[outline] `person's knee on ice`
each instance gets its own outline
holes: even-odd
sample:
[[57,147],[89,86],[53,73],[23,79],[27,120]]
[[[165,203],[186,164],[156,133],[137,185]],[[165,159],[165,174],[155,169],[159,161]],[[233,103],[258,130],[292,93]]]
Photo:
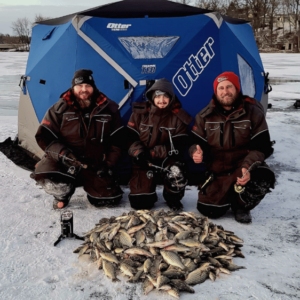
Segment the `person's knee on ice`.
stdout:
[[[137,195],[143,195],[155,192],[156,186],[156,182],[152,180],[146,180],[146,174],[164,178],[166,173],[170,173],[166,166],[174,164],[177,161],[183,160],[183,153],[185,149],[188,136],[187,131],[192,119],[182,108],[182,106],[173,89],[172,83],[165,79],[158,79],[145,93],[147,100],[146,102],[133,104],[133,112],[128,123],[128,140],[129,154],[132,158],[133,169],[138,167],[146,173],[139,173],[143,177],[134,177],[138,175],[133,175],[129,185],[131,190],[129,198],[132,206],[138,206],[139,201],[134,200]],[[176,181],[176,178],[170,178],[170,182],[170,186],[175,185],[177,186],[186,185],[185,181],[178,177],[176,183],[171,183]]]
[[[198,204],[199,211],[204,214],[219,217],[226,211],[231,204],[228,194],[229,190],[235,185],[237,194],[242,191],[246,191],[248,187],[253,186],[252,181],[252,173],[251,166],[257,163],[263,164],[265,159],[269,157],[273,152],[272,144],[269,133],[262,105],[255,99],[241,93],[239,77],[232,72],[224,72],[215,79],[213,84],[214,92],[211,102],[202,110],[196,115],[194,126],[192,127],[189,153],[195,164],[204,162],[206,169],[210,172],[214,173],[216,177],[215,181],[206,188],[207,194],[203,194],[199,193]],[[234,208],[236,220],[240,222],[251,222],[250,209],[260,202],[256,200],[256,204],[242,207]],[[255,191],[261,190],[256,186]],[[198,187],[204,186],[204,182]],[[247,196],[247,191],[243,196]]]
[[[125,135],[122,129],[121,117],[118,109],[118,105],[97,89],[91,70],[83,69],[75,71],[71,84],[71,88],[61,94],[59,101],[49,108],[38,129],[36,135],[36,140],[38,144],[45,152],[45,157],[39,162],[34,175],[57,173],[80,181],[86,191],[91,193],[91,196],[97,198],[114,198],[118,199],[122,193],[117,182],[111,180],[112,188],[108,189],[102,180],[100,186],[97,171],[101,171],[107,177],[109,170],[115,166],[121,154],[121,149],[123,148]],[[103,165],[109,166],[103,171]],[[88,176],[88,180],[84,179]]]

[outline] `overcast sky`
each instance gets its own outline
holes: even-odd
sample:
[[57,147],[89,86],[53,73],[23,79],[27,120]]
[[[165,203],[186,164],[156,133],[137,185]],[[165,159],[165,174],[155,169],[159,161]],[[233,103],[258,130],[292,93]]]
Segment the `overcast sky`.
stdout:
[[116,2],[119,0],[50,0],[0,0],[0,33],[13,35],[11,27],[12,22],[20,18],[26,17],[32,22],[34,21],[35,15],[41,14],[42,16],[47,17],[54,18],[70,14],[98,6],[110,3]]

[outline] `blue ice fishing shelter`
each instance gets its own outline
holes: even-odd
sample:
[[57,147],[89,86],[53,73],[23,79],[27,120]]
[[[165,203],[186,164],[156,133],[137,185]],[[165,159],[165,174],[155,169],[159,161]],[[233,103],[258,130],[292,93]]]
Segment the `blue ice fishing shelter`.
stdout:
[[251,27],[248,22],[223,16],[216,12],[206,10],[165,0],[124,0],[67,16],[38,23],[33,27],[30,51],[25,75],[23,79],[23,91],[20,98],[19,115],[19,139],[21,146],[40,158],[43,153],[36,143],[34,135],[47,109],[59,100],[59,95],[70,87],[72,78],[75,71],[82,68],[93,70],[97,87],[111,99],[117,102],[125,123],[132,112],[131,104],[135,101],[145,101],[145,93],[148,83],[159,78],[166,78],[174,84],[174,89],[185,110],[194,117],[210,100],[213,93],[213,82],[216,76],[225,71],[232,71],[239,75],[242,92],[261,101],[267,107],[264,70]]

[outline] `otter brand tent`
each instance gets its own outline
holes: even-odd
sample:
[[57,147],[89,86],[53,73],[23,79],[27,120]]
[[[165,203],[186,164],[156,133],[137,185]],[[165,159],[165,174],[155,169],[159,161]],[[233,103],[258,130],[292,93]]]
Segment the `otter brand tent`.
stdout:
[[265,81],[262,64],[251,27],[247,22],[222,16],[218,13],[164,0],[125,0],[72,15],[37,23],[33,28],[31,46],[26,71],[22,84],[23,88],[19,106],[19,139],[21,146],[40,158],[43,153],[36,143],[34,137],[37,129],[47,109],[59,99],[60,94],[69,88],[75,70],[82,68],[93,70],[97,87],[110,98],[118,103],[121,114],[125,123],[131,113],[131,102],[136,101],[145,101],[144,94],[149,81],[161,78],[166,78],[173,83],[175,92],[185,108],[193,117],[209,102],[213,93],[213,82],[216,76],[225,71],[232,71],[240,76],[242,92],[263,101],[264,107],[268,106],[264,91]]

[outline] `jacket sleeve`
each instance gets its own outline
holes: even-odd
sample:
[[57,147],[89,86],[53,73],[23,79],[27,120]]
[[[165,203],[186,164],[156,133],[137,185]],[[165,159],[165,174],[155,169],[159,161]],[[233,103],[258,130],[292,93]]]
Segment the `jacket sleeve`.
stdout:
[[249,168],[254,162],[258,161],[262,162],[273,153],[272,142],[271,144],[270,137],[268,127],[265,117],[262,111],[257,109],[253,111],[252,118],[252,124],[251,139],[249,147],[249,153],[245,158],[243,162],[242,167]]
[[196,145],[199,145],[202,150],[204,154],[204,156],[207,156],[209,152],[210,148],[210,147],[207,140],[205,128],[205,123],[204,119],[199,115],[201,114],[197,114],[195,118],[195,122],[192,128],[189,140],[189,146],[190,144],[189,150],[189,154],[192,159],[194,153],[196,150]]
[[140,134],[139,130],[140,118],[140,114],[135,113],[133,112],[128,122],[127,127],[127,136],[128,154],[133,157],[137,155],[138,152],[144,151],[145,146],[141,140],[140,142]]
[[111,166],[115,166],[121,155],[122,150],[125,140],[124,130],[124,126],[122,124],[121,118],[119,110],[118,110],[113,114],[113,118],[111,126],[110,145],[106,160],[108,165]]
[[39,127],[35,136],[37,142],[41,149],[43,149],[47,155],[51,157],[57,161],[60,159],[60,155],[66,147],[61,138],[60,133],[61,119],[60,115],[56,114],[55,110],[53,105],[46,113]]
[[[178,125],[175,131],[171,137],[174,149],[178,151],[179,155],[183,155],[183,153],[186,147],[188,139],[187,128],[188,130],[188,125],[187,125],[179,120]],[[171,145],[171,141],[169,140],[168,144],[162,145],[157,145],[152,149],[150,151],[152,158],[159,159],[163,159],[169,156],[170,156],[169,153],[172,149]]]

